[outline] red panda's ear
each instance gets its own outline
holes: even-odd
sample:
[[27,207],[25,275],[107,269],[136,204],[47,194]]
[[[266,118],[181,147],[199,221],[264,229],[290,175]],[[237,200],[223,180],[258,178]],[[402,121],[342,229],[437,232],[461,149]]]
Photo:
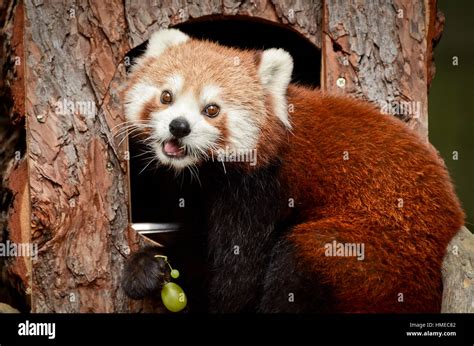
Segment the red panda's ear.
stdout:
[[148,42],[144,57],[157,57],[163,53],[167,48],[176,45],[181,44],[189,40],[189,36],[180,31],[176,29],[166,29],[155,32],[151,37]]
[[272,48],[264,51],[259,56],[258,72],[260,80],[266,93],[272,97],[275,115],[282,121],[285,126],[291,129],[287,107],[287,89],[290,82],[293,69],[293,60],[290,54],[284,50]]

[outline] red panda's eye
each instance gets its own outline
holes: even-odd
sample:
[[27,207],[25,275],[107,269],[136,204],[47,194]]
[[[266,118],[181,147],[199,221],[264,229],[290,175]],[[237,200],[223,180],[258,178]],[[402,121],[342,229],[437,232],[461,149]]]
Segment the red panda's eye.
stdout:
[[220,110],[219,106],[218,106],[214,104],[209,104],[204,108],[203,113],[207,116],[212,118],[215,117],[219,114]]
[[161,95],[160,100],[162,104],[170,104],[173,100],[172,93],[166,90],[164,91],[163,91]]

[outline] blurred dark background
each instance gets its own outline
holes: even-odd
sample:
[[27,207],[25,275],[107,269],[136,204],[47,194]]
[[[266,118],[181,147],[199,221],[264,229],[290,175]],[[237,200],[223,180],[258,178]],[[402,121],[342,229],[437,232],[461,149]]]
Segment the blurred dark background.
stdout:
[[[470,0],[453,1],[449,0],[438,0],[438,7],[444,13],[446,20],[442,38],[435,50],[436,73],[430,89],[429,100],[429,138],[432,144],[437,148],[444,159],[448,167],[467,216],[466,226],[474,232],[474,114],[473,110],[474,94],[474,31],[473,27],[474,13],[474,1]],[[458,57],[458,66],[453,66],[453,57]],[[458,160],[453,159],[453,151],[458,151]]]

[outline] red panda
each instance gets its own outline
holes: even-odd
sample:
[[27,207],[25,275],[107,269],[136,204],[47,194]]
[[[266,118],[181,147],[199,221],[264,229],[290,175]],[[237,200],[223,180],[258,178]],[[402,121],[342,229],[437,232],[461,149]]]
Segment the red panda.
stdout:
[[[442,291],[441,265],[448,243],[464,223],[464,216],[447,171],[436,150],[394,117],[384,115],[369,103],[346,97],[330,95],[315,89],[290,84],[293,66],[292,56],[280,48],[261,51],[239,50],[207,41],[196,40],[175,29],[158,31],[151,37],[146,51],[134,67],[124,94],[124,109],[128,120],[138,128],[161,165],[169,166],[178,172],[198,168],[207,204],[206,248],[210,275],[207,285],[209,294],[209,312],[440,312]],[[129,297],[140,298],[156,290],[160,280],[149,273],[162,274],[163,265],[152,258],[153,250],[146,249],[132,256],[125,269],[123,286]],[[249,153],[257,153],[252,162],[237,159],[250,157]]]

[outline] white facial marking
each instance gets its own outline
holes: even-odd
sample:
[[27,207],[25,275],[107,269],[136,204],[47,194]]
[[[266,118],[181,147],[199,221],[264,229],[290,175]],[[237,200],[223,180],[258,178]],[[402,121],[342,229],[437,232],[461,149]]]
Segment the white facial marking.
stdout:
[[216,103],[219,101],[219,97],[221,90],[218,86],[212,85],[207,85],[205,86],[204,86],[201,92],[200,98],[202,105],[206,105],[210,103]]
[[227,111],[227,122],[229,134],[229,142],[231,149],[240,150],[248,150],[255,149],[258,141],[258,137],[260,132],[259,128],[253,119],[251,112],[244,109],[232,109]]
[[182,91],[184,84],[184,80],[182,76],[180,75],[173,75],[168,78],[166,83],[163,89],[164,90],[166,89],[171,91],[176,95]]
[[284,50],[272,48],[264,51],[262,54],[260,65],[258,71],[262,85],[267,92],[271,95],[273,99],[275,115],[280,119],[287,128],[291,128],[287,108],[287,89],[290,82],[293,69],[293,60],[290,54]]
[[153,97],[157,97],[161,91],[156,87],[146,83],[137,83],[130,89],[126,95],[124,107],[126,116],[129,121],[138,121],[141,113],[145,104],[150,101]]

